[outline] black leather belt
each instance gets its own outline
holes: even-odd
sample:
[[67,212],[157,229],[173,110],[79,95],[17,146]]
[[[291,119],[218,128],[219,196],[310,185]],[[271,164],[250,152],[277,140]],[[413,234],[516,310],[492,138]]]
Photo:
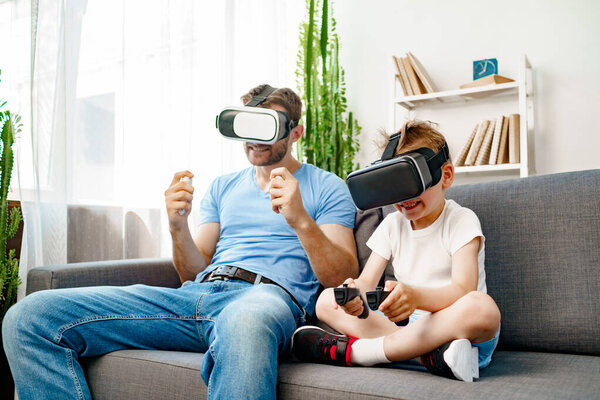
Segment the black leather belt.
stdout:
[[273,281],[259,274],[254,273],[235,266],[219,266],[209,273],[203,277],[202,282],[208,282],[218,280],[229,279],[240,280],[254,284],[264,283],[267,284],[277,284]]
[[236,280],[240,280],[251,283],[254,285],[261,283],[268,284],[273,284],[283,289],[291,298],[294,302],[302,311],[306,317],[306,312],[304,309],[291,293],[285,288],[274,281],[259,274],[254,273],[238,267],[226,265],[224,266],[219,266],[202,278],[201,282],[210,282],[212,281],[229,279]]

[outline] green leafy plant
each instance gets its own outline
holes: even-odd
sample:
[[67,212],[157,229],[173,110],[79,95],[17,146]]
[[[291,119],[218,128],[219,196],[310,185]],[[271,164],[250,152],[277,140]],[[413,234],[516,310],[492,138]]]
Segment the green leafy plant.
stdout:
[[328,171],[333,172],[344,179],[357,166],[354,160],[359,148],[357,137],[361,129],[351,112],[347,112],[347,102],[343,68],[339,64],[339,40],[336,30],[336,22],[332,15],[329,0],[307,0],[308,21],[303,22],[300,27],[300,45],[296,74],[298,87],[305,105],[303,116],[305,128],[305,134],[297,144],[298,158]]
[[15,235],[21,221],[21,216],[18,207],[13,207],[9,212],[8,201],[8,195],[14,160],[14,153],[12,147],[14,142],[14,138],[21,130],[22,125],[20,116],[8,110],[2,110],[7,102],[0,99],[0,135],[1,139],[0,146],[0,322],[2,321],[9,307],[16,302],[17,289],[21,282],[18,273],[18,264],[19,260],[15,258],[15,250],[11,249],[7,255],[7,240]]

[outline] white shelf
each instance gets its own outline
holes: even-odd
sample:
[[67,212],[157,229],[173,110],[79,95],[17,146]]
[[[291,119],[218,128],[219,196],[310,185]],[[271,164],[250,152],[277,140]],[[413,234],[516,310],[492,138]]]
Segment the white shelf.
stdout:
[[399,119],[410,119],[431,120],[443,123],[444,119],[453,118],[459,120],[453,126],[460,126],[460,131],[450,130],[444,132],[451,148],[460,149],[472,127],[465,127],[472,120],[474,124],[484,119],[496,118],[496,114],[477,114],[484,109],[486,103],[499,106],[503,113],[514,113],[517,106],[520,117],[520,138],[519,142],[520,154],[519,163],[455,167],[455,173],[462,176],[469,181],[487,180],[491,177],[506,176],[515,176],[525,177],[533,172],[532,158],[533,154],[533,135],[534,134],[532,68],[525,54],[522,54],[518,66],[518,78],[513,82],[437,92],[410,96],[404,96],[402,88],[396,78],[396,71],[393,72],[392,118],[390,122],[393,131],[397,130],[400,124]]
[[455,173],[458,174],[477,173],[481,173],[499,171],[504,171],[508,172],[512,171],[519,172],[521,168],[521,163],[515,164],[499,164],[491,165],[469,166],[463,166],[455,167]]
[[511,94],[518,94],[519,82],[507,82],[509,83],[495,84],[478,87],[438,92],[409,96],[403,96],[395,99],[395,102],[408,110],[412,110],[416,106],[423,103],[438,101],[442,102],[465,101],[498,95]]

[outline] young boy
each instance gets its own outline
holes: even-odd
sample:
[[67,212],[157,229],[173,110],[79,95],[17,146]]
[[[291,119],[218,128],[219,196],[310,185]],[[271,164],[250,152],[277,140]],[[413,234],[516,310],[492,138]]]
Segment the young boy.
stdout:
[[[363,301],[358,297],[340,307],[335,301],[333,288],[325,289],[317,301],[316,312],[318,318],[345,336],[332,334],[314,326],[306,326],[298,329],[293,336],[293,352],[300,360],[334,364],[371,366],[376,364],[410,360],[420,356],[420,362],[433,374],[470,382],[479,377],[479,369],[488,365],[498,340],[500,324],[500,312],[494,301],[486,292],[484,265],[484,238],[479,220],[473,211],[445,198],[445,191],[453,184],[454,168],[449,159],[437,171],[433,171],[434,183],[417,198],[393,205],[397,211],[387,216],[375,231],[366,244],[373,251],[358,279],[348,278],[344,284],[361,289],[363,299],[366,291],[374,290],[390,259],[397,281],[385,281],[385,290],[392,292],[379,306],[378,312],[371,311],[366,319],[357,318],[363,311]],[[410,121],[404,125],[395,155],[425,147],[437,153],[445,143],[443,135],[426,122]],[[405,327],[399,327],[394,323],[410,317],[410,323]]]

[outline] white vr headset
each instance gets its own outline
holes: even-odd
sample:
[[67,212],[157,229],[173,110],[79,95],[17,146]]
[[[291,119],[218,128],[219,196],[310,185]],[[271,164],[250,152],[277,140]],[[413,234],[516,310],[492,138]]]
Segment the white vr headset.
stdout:
[[292,129],[298,125],[298,121],[291,121],[288,115],[284,112],[258,107],[262,103],[267,99],[267,97],[277,89],[267,85],[263,91],[256,95],[244,106],[236,106],[228,107],[221,111],[217,117],[216,122],[216,126],[220,133],[225,137],[231,139],[271,145],[278,141],[287,137]]

